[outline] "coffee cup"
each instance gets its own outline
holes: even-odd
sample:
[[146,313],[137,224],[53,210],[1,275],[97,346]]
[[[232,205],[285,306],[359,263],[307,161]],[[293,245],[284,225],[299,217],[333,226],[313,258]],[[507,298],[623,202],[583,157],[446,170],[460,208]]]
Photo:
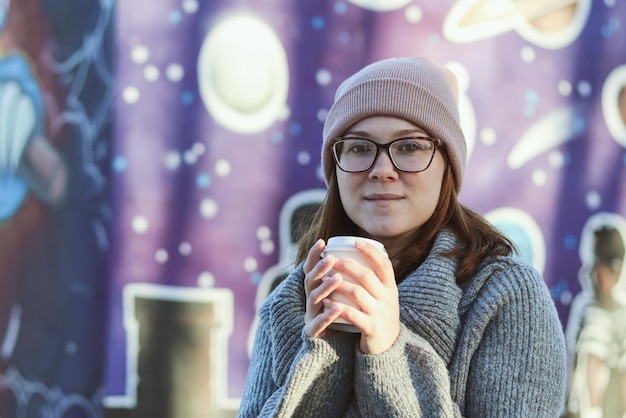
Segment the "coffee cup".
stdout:
[[[357,239],[362,240],[368,243],[381,251],[381,252],[386,253],[385,249],[383,244],[372,239],[354,236],[336,236],[328,239],[327,245],[322,253],[322,257],[332,255],[339,259],[345,258],[353,260],[371,269],[374,267],[366,256],[356,249],[355,243]],[[344,331],[357,333],[361,332],[356,327],[340,317],[335,322],[329,326],[329,328]],[[351,306],[355,306],[351,300],[338,292],[334,292],[329,296],[333,300]],[[352,277],[342,274],[344,280],[351,283],[358,284]],[[328,275],[333,275],[332,269]]]

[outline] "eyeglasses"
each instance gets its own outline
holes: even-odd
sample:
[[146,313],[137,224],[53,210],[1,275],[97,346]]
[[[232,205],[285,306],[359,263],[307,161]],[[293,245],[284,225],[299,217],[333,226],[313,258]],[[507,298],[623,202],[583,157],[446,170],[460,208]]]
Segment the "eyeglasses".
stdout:
[[420,172],[426,170],[430,165],[436,151],[441,145],[441,141],[437,138],[425,137],[412,137],[400,138],[385,144],[380,144],[368,139],[355,137],[353,138],[341,138],[332,144],[333,155],[337,165],[342,171],[351,173],[368,171],[372,168],[381,150],[385,150],[389,156],[395,168],[404,172]]

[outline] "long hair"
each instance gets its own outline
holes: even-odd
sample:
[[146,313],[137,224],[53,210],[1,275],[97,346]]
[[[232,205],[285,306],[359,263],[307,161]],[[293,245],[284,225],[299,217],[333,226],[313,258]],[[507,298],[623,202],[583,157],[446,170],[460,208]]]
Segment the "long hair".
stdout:
[[[502,233],[487,221],[484,217],[458,202],[455,183],[450,165],[446,164],[439,200],[433,214],[426,223],[415,232],[409,245],[397,254],[390,255],[398,284],[422,263],[430,252],[436,236],[443,228],[449,229],[457,237],[457,245],[443,255],[459,259],[459,267],[456,273],[457,282],[461,283],[475,273],[483,261],[489,257],[511,255],[515,250],[515,245]],[[306,259],[308,252],[317,239],[321,238],[327,241],[330,237],[338,235],[359,235],[359,227],[351,221],[341,204],[335,170],[332,169],[327,194],[315,217],[298,242],[297,264]]]

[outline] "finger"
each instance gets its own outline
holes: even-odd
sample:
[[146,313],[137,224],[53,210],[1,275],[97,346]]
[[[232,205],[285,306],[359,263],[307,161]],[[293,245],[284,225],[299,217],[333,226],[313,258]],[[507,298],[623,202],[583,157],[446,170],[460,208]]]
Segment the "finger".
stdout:
[[339,318],[340,318],[345,309],[345,305],[333,301],[329,297],[322,300],[324,310],[322,315],[320,315],[320,324],[325,328],[329,326]]
[[307,257],[305,261],[304,268],[304,272],[307,274],[312,270],[319,261],[321,257],[321,253],[322,253],[325,247],[325,243],[323,239],[318,239],[308,252]]
[[305,331],[307,335],[314,338],[327,336],[335,331],[329,328],[328,327],[338,318],[341,313],[341,307],[332,305],[332,301],[328,308],[325,308],[323,312],[318,315],[305,325]]
[[345,304],[351,304],[361,309],[365,306],[367,306],[375,302],[375,299],[368,289],[361,284],[354,283],[348,280],[342,279],[335,288],[330,296],[331,300]]
[[340,281],[340,277],[333,278],[325,278],[318,287],[314,288],[307,296],[306,305],[305,322],[308,324],[316,320],[317,317],[322,314],[324,309],[323,300],[328,298],[331,293],[336,289]]
[[329,271],[333,268],[334,264],[337,260],[335,257],[330,256],[323,259],[319,260],[309,272],[305,275],[304,282],[305,292],[307,296],[316,288],[320,286],[322,278],[329,273]]
[[385,287],[381,282],[381,281],[374,271],[358,262],[354,260],[345,258],[347,259],[340,259],[334,263],[333,267],[334,271],[341,273],[348,282],[352,282],[366,289],[370,294],[374,295],[381,292]]
[[329,299],[327,298],[322,300],[322,308],[317,315],[306,322],[305,329],[306,334],[312,337],[321,337],[325,336],[332,331],[328,327],[339,318],[342,312],[342,305],[334,303]]
[[386,286],[396,285],[395,276],[392,264],[387,253],[380,250],[372,245],[361,239],[357,239],[355,242],[355,247],[369,259],[373,268],[372,269],[381,282]]
[[329,298],[331,294],[337,290],[337,289],[343,282],[341,275],[337,274],[332,275],[334,276],[324,276],[320,281],[320,285],[313,289],[312,289],[308,298],[308,302],[314,305],[320,305],[324,299]]

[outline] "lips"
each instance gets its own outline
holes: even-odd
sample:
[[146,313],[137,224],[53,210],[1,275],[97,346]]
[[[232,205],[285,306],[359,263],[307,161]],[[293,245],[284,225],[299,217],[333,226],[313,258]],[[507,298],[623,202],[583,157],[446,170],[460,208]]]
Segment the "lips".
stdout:
[[395,201],[403,199],[403,196],[395,194],[389,193],[376,193],[374,194],[366,195],[364,200],[371,201]]

